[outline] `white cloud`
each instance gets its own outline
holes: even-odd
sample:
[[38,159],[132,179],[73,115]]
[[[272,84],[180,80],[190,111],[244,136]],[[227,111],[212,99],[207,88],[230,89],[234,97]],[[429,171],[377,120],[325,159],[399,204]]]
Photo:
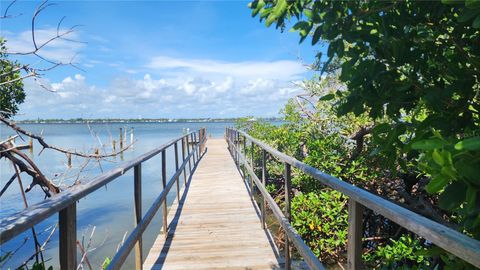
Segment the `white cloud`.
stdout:
[[64,78],[61,82],[50,83],[46,85],[57,92],[52,93],[40,88],[31,80],[26,80],[27,100],[21,107],[21,118],[33,119],[38,117],[43,118],[106,117],[135,117],[139,115],[146,117],[223,117],[252,115],[259,116],[269,116],[276,115],[288,99],[301,91],[288,81],[264,79],[254,79],[244,82],[229,76],[217,79],[193,78],[161,78],[146,74],[141,78],[136,80],[126,77],[116,78],[107,87],[99,87],[88,84],[88,79],[82,75],[78,74]]
[[269,80],[261,78],[256,78],[258,79],[248,81],[248,84],[239,91],[242,93],[248,95],[256,95],[270,91],[274,86],[275,88],[275,81],[273,80]]
[[[252,115],[257,116],[274,116],[283,107],[287,100],[302,91],[291,82],[302,77],[307,70],[299,62],[286,60],[270,61],[249,61],[231,62],[214,60],[180,59],[162,56],[153,58],[149,65],[149,73],[140,73],[142,69],[134,66],[129,68],[135,74],[125,73],[118,75],[105,86],[100,87],[90,84],[83,75],[68,76],[58,82],[45,82],[55,93],[48,92],[35,85],[31,80],[27,80],[27,98],[20,112],[25,114],[20,118],[70,118],[135,117],[139,115],[146,117],[167,117],[171,118],[194,117],[223,117]],[[110,65],[121,65],[121,62],[115,62]],[[88,60],[90,64],[97,64],[92,60]]]
[[162,71],[167,70],[171,71],[174,70],[191,74],[213,74],[243,78],[260,78],[275,79],[280,78],[288,80],[297,78],[306,72],[306,68],[298,61],[284,60],[268,61],[247,61],[231,62],[206,59],[190,59],[176,58],[165,56],[158,56],[153,58],[147,66],[150,69]]

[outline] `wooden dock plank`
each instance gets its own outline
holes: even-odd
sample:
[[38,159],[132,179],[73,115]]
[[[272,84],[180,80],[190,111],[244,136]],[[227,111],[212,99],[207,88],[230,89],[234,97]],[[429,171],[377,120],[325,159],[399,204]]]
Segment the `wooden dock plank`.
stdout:
[[207,144],[208,149],[207,153],[200,162],[184,195],[179,204],[174,203],[168,213],[169,229],[167,240],[163,234],[158,235],[143,265],[143,269],[280,269],[280,264],[276,256],[276,251],[268,237],[268,233],[262,229],[259,217],[235,165],[228,152],[226,142],[221,139],[210,139]]

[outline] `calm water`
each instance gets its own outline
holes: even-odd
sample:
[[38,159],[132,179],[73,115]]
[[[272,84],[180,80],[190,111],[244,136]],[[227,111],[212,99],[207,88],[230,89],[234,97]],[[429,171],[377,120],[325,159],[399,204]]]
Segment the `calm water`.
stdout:
[[[65,155],[48,149],[39,154],[41,146],[34,144],[34,152],[29,155],[49,179],[68,187],[77,180],[87,182],[93,177],[166,142],[181,135],[184,128],[194,130],[206,126],[208,135],[219,138],[223,137],[225,127],[235,125],[230,123],[111,123],[109,124],[32,124],[25,124],[20,126],[38,134],[42,133],[47,142],[63,148],[74,148],[81,151],[90,152],[95,148],[111,151],[111,140],[118,140],[120,127],[134,128],[135,143],[133,149],[126,151],[122,157],[118,156],[101,162],[91,162],[85,165],[85,160],[72,158],[73,168],[69,169],[66,165],[67,160]],[[112,257],[125,234],[131,233],[133,226],[133,169],[77,203],[77,239],[87,247],[93,228],[95,229],[90,246],[91,252],[87,256],[94,269],[98,269],[106,257]],[[162,189],[161,185],[160,154],[142,165],[142,188],[143,212],[145,212]],[[0,265],[0,269],[16,268],[34,253],[34,246],[30,230],[6,243],[1,243],[1,257],[13,250],[16,254]],[[10,215],[24,208],[17,180],[0,199],[0,218]],[[161,208],[143,236],[145,257],[161,227]],[[44,253],[45,257],[49,259],[47,265],[58,269],[58,230],[56,230]],[[49,236],[51,228],[57,223],[57,216],[55,215],[35,227],[41,243]],[[0,183],[2,188],[14,172],[12,165],[4,160],[0,160]],[[44,194],[38,186],[27,194],[28,203],[31,205],[44,199]],[[173,149],[167,155],[167,180],[173,173]],[[4,126],[0,126],[1,130],[0,138],[5,138],[13,133]],[[133,265],[132,252],[123,269],[131,269]],[[31,179],[26,175],[22,174],[23,187],[29,186]],[[176,196],[175,185],[167,198],[170,204]],[[17,139],[17,144],[22,144],[21,140]],[[80,174],[78,168],[83,168]],[[126,141],[130,141],[129,134]]]

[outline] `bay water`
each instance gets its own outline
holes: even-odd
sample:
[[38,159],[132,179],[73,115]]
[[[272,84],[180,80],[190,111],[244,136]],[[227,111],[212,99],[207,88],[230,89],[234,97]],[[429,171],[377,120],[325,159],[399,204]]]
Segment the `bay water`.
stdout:
[[[204,127],[207,129],[207,137],[222,138],[226,127],[235,125],[231,122],[194,122],[140,123],[112,123],[88,124],[84,123],[40,124],[20,124],[21,127],[37,134],[41,134],[49,144],[67,149],[92,153],[96,148],[102,153],[112,151],[112,141],[116,140],[118,145],[120,128],[127,129],[127,144],[130,144],[130,133],[133,127],[135,141],[132,148],[117,156],[98,161],[72,157],[72,167],[68,168],[66,155],[50,149],[42,150],[40,145],[34,141],[33,152],[24,150],[46,176],[64,188],[76,183],[85,183],[97,176],[127,161],[182,135],[187,128],[191,131]],[[77,239],[85,248],[89,247],[87,258],[94,269],[100,269],[106,257],[112,258],[118,247],[134,227],[133,169],[84,198],[77,203]],[[31,230],[29,230],[9,241],[0,244],[2,261],[0,265],[1,269],[15,269],[35,253]],[[161,167],[161,154],[142,164],[142,194],[143,214],[147,211],[153,201],[162,190]],[[24,206],[19,187],[19,183],[15,180],[0,199],[0,219],[22,210]],[[47,265],[59,270],[58,255],[58,227],[52,235],[43,253]],[[156,236],[161,232],[161,207],[143,236],[144,256],[146,256]],[[58,215],[54,215],[34,227],[41,244],[47,239],[58,222]],[[3,159],[0,162],[0,185],[2,188],[15,171],[10,161]],[[45,199],[45,193],[37,186],[26,194],[30,206]],[[174,159],[173,146],[166,152],[167,160],[167,181],[174,172]],[[1,125],[0,138],[4,139],[15,134],[10,128]],[[174,184],[167,198],[169,206],[176,198],[176,189]],[[124,269],[133,269],[133,250],[124,265]],[[22,179],[24,190],[31,182],[31,178],[23,172]],[[28,144],[28,138],[23,141],[17,137],[16,144]],[[78,251],[78,261],[83,257]],[[180,183],[184,183],[182,175]]]

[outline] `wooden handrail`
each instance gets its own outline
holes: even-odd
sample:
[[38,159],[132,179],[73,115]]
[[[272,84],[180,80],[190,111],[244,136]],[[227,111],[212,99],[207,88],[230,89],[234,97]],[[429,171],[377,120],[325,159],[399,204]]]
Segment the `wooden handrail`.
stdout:
[[[236,144],[240,143],[239,142],[238,138],[232,138],[227,135],[227,142],[231,153],[238,165],[243,164],[249,174],[264,198],[268,204],[268,205],[284,230],[289,239],[293,242],[297,249],[311,269],[324,269],[323,265],[320,262],[312,251],[308,247],[300,236],[292,226],[289,221],[282,212],[280,208],[253,171],[253,167],[249,166],[245,157],[238,148],[239,148]],[[252,188],[250,190],[252,193]]]
[[[250,136],[246,132],[230,128],[226,128],[226,138],[235,161],[239,164],[241,160],[260,191],[269,204],[274,214],[280,222],[291,240],[295,230],[289,231],[288,227],[281,218],[281,212],[262,184],[245,158],[235,145],[239,140],[240,136],[247,139],[282,162],[288,164],[333,189],[341,192],[350,198],[349,215],[349,238],[347,251],[348,269],[358,269],[361,261],[361,245],[362,235],[357,232],[363,232],[362,226],[363,208],[368,208],[449,252],[480,269],[480,241],[438,223],[394,203],[325,173],[292,157],[280,152],[267,144]],[[299,252],[310,267],[315,268],[310,264],[312,259],[307,246],[308,252],[294,242]],[[274,210],[275,206],[279,210]]]
[[[128,256],[130,252],[149,224],[160,207],[162,205],[166,205],[166,198],[170,190],[176,181],[178,182],[179,177],[187,163],[188,159],[193,156],[194,150],[200,147],[198,143],[192,150],[182,164],[176,171],[174,175],[169,180],[165,187],[159,195],[154,201],[149,209],[145,215],[142,219],[134,229],[118,251],[112,259],[107,269],[120,269],[122,265]],[[166,238],[168,234],[168,224],[166,221],[166,212],[164,209],[164,222],[162,226],[164,230],[165,236]]]
[[[109,269],[119,269],[134,246],[136,246],[136,269],[142,269],[142,245],[141,236],[162,203],[166,205],[166,197],[174,183],[178,181],[183,171],[186,184],[186,165],[189,164],[189,173],[192,173],[191,159],[193,158],[193,170],[199,161],[199,155],[204,154],[206,136],[199,136],[199,141],[192,141],[195,145],[189,148],[188,137],[196,137],[196,133],[205,134],[205,128],[194,131],[172,140],[148,152],[98,176],[87,183],[75,186],[10,216],[0,220],[0,243],[4,243],[53,215],[59,212],[59,224],[60,234],[59,238],[60,269],[76,269],[76,202],[124,174],[131,168],[135,168],[134,173],[135,228],[109,264]],[[143,218],[141,218],[141,164],[162,152],[162,173],[165,179],[166,158],[165,153],[167,148],[173,145],[178,152],[177,142],[182,140],[182,164],[178,167],[178,153],[176,153],[176,171],[170,179]],[[168,228],[168,224],[164,222],[163,227]],[[167,214],[164,209],[164,221]]]

